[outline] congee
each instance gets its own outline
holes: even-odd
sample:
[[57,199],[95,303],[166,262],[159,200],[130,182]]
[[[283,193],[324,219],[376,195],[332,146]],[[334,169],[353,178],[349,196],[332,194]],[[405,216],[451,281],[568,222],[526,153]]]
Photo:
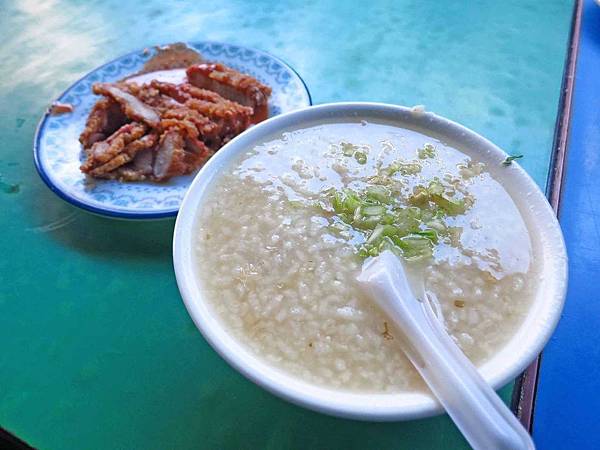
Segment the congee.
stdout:
[[356,279],[365,260],[388,248],[402,258],[416,288],[415,293],[429,292],[448,332],[468,357],[478,366],[500,350],[522,323],[539,282],[534,247],[525,222],[514,200],[492,174],[504,169],[500,161],[490,168],[475,157],[416,131],[365,121],[358,123],[330,123],[284,133],[250,149],[216,179],[195,221],[195,268],[203,293],[224,328],[257,357],[303,380],[325,387],[357,392],[395,392],[426,389],[423,382],[402,352],[402,344],[390,320],[359,290]]

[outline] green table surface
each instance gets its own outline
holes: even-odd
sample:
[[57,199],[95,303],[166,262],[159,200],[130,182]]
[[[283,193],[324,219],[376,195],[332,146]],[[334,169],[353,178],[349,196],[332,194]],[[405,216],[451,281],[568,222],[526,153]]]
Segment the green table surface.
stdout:
[[[541,186],[546,179],[572,5],[570,1],[522,1],[424,2],[417,0],[353,2],[339,0],[250,2],[224,0],[196,2],[122,1],[0,0],[0,227],[0,425],[41,449],[294,448],[464,448],[468,446],[446,416],[402,423],[365,423],[332,418],[295,407],[261,390],[233,370],[208,346],[189,318],[178,293],[171,261],[172,220],[145,223],[117,221],[89,215],[61,201],[39,180],[32,163],[32,142],[36,124],[49,102],[74,81],[98,65],[128,51],[158,43],[206,39],[232,42],[264,49],[288,61],[307,82],[315,103],[346,100],[380,101],[407,105],[422,104],[483,134],[509,152],[525,154],[522,164]],[[510,398],[512,385],[501,390],[504,399]]]

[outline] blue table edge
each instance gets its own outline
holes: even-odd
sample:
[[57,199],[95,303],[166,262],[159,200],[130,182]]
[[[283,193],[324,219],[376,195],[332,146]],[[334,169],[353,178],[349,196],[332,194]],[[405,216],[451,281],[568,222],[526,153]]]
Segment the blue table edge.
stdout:
[[[572,110],[575,76],[577,69],[577,55],[578,57],[583,7],[583,0],[576,0],[574,5],[561,86],[561,94],[559,98],[551,156],[545,192],[549,202],[558,218],[561,203],[565,170],[565,163],[567,156]],[[535,409],[535,402],[538,385],[540,363],[543,351],[516,380],[511,403],[511,408],[526,429],[532,434]]]

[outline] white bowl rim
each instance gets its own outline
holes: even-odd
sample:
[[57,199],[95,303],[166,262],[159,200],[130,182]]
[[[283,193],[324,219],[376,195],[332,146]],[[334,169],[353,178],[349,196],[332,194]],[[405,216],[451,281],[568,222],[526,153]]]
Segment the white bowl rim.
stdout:
[[[345,392],[316,386],[298,379],[259,359],[227,333],[202,298],[197,278],[194,273],[192,237],[197,209],[213,178],[243,151],[278,132],[310,126],[315,123],[339,118],[345,122],[378,118],[387,123],[401,122],[400,128],[416,128],[422,133],[446,138],[459,148],[477,149],[478,159],[495,161],[499,164],[507,155],[491,142],[466,127],[430,112],[415,108],[373,102],[342,102],[312,106],[271,118],[253,127],[226,144],[197,174],[184,198],[176,221],[173,240],[173,258],[177,283],[187,310],[205,339],[228,363],[250,380],[272,393],[293,403],[320,412],[340,417],[363,420],[384,421],[408,420],[431,416],[443,412],[441,405],[429,395],[420,393],[380,394]],[[543,264],[542,279],[536,297],[523,324],[506,345],[493,357],[478,369],[489,384],[498,389],[514,379],[536,358],[550,337],[558,322],[564,302],[567,282],[567,257],[562,233],[555,215],[539,187],[519,165],[514,163],[502,169],[503,177],[510,178],[509,186],[503,184],[511,194],[526,192],[530,226],[539,234],[541,258]]]

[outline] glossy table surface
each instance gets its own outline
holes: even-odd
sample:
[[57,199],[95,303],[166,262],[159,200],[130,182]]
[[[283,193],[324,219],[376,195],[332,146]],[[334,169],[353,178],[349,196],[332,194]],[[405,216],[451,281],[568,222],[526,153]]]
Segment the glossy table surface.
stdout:
[[[374,0],[370,2],[314,1],[243,2],[239,1],[171,2],[167,8],[157,0],[141,2],[43,0],[2,0],[0,7],[0,28],[3,32],[0,74],[0,221],[3,231],[0,250],[0,425],[34,446],[46,449],[93,448],[463,448],[467,446],[446,416],[403,423],[361,423],[332,418],[298,408],[267,394],[227,366],[205,342],[187,315],[176,286],[171,263],[172,220],[144,223],[122,222],[89,215],[61,201],[39,180],[32,163],[32,141],[37,122],[51,100],[88,70],[123,53],[157,43],[192,40],[217,40],[257,47],[287,60],[306,81],[315,103],[346,100],[380,101],[407,105],[422,104],[483,134],[508,152],[525,154],[522,164],[542,187],[546,179],[572,7],[571,1],[522,1],[434,2]],[[501,392],[509,400],[511,386]]]

